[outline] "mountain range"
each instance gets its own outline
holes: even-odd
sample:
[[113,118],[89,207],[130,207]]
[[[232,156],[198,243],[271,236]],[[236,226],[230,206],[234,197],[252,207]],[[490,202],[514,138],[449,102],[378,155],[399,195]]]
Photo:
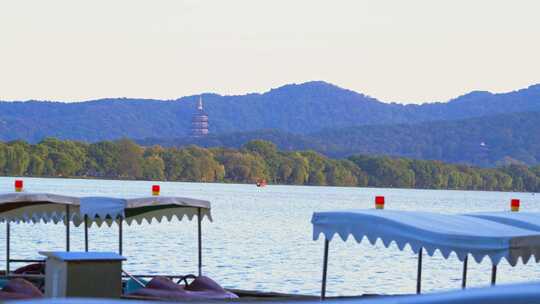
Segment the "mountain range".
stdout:
[[[539,162],[538,145],[540,101],[540,84],[516,91],[496,94],[483,91],[475,91],[446,102],[415,104],[384,103],[374,98],[321,81],[300,84],[289,84],[264,93],[232,96],[209,94],[183,97],[175,100],[159,100],[126,98],[104,99],[73,103],[41,101],[0,102],[0,140],[24,140],[35,143],[46,137],[94,142],[128,137],[147,144],[162,143],[170,145],[196,143],[208,145],[235,141],[234,146],[243,138],[272,137],[281,148],[311,148],[332,156],[344,156],[355,153],[384,154],[462,162],[489,166],[508,158],[529,164]],[[210,137],[200,140],[188,137],[191,120],[199,96],[203,97],[205,109],[210,118]]]
[[286,151],[305,150],[315,150],[331,157],[341,158],[355,154],[376,155],[387,155],[418,159],[441,160],[446,162],[468,164],[486,167],[516,163],[532,165],[540,163],[540,112],[527,112],[523,113],[512,113],[450,121],[437,121],[412,124],[378,125],[370,125],[324,130],[306,135],[289,133],[276,130],[263,130],[213,135],[201,138],[186,137],[176,138],[149,138],[137,141],[142,145],[185,146],[192,144],[204,147],[214,147],[221,146],[237,148],[252,140],[261,139],[273,142],[281,149]]

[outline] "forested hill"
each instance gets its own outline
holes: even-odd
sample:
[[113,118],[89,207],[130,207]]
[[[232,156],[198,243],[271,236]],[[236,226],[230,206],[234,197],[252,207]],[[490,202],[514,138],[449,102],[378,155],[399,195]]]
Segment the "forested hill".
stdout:
[[[306,134],[328,129],[342,128],[362,125],[412,123],[440,120],[454,120],[502,113],[540,111],[540,84],[518,91],[501,94],[493,94],[486,92],[473,92],[445,103],[435,103],[419,105],[405,105],[381,102],[376,99],[323,82],[309,82],[297,85],[288,85],[260,94],[250,94],[238,96],[222,96],[214,94],[203,94],[205,109],[210,117],[210,132],[216,134],[271,129],[298,134]],[[198,95],[168,101],[133,99],[106,99],[75,103],[47,102],[32,101],[26,102],[0,102],[0,140],[24,140],[36,142],[47,136],[93,142],[124,137],[133,138],[175,138],[187,135]]]
[[495,166],[519,162],[531,165],[540,164],[540,112],[502,114],[462,120],[429,122],[413,124],[363,126],[325,130],[307,135],[299,135],[273,130],[266,130],[210,136],[203,138],[152,139],[140,140],[139,143],[146,145],[159,144],[165,146],[185,146],[191,144],[207,147],[217,147],[221,146],[238,148],[250,140],[261,139],[271,141],[284,150],[300,150],[311,149],[332,157],[342,158],[355,154],[386,155],[422,159],[440,160],[452,163],[472,164],[479,166]]
[[451,165],[436,161],[414,160],[402,158],[374,157],[357,155],[344,159],[331,159],[312,151],[279,151],[274,144],[263,141],[250,141],[239,149],[218,148],[206,149],[195,146],[189,146],[184,148],[142,147],[126,139],[113,142],[106,141],[90,144],[49,138],[35,145],[19,141],[0,143],[0,175],[15,176],[85,177],[206,182],[254,183],[258,179],[265,179],[273,184],[355,186],[449,189],[490,190],[540,192],[540,166],[530,167],[515,164],[496,168],[481,168],[459,165]]

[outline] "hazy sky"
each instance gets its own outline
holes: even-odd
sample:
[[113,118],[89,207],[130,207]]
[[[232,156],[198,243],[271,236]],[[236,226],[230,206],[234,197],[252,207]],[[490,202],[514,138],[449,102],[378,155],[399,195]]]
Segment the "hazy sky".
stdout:
[[46,0],[0,0],[0,100],[46,99],[51,100],[83,100],[104,97],[137,97],[170,99],[203,92],[215,92],[223,94],[243,94],[247,92],[261,92],[287,83],[323,80],[387,101],[414,102],[443,101],[472,90],[509,91],[540,82],[540,0],[508,0],[397,0],[393,1],[377,0],[324,1],[310,0],[199,0],[185,1],[146,0]]

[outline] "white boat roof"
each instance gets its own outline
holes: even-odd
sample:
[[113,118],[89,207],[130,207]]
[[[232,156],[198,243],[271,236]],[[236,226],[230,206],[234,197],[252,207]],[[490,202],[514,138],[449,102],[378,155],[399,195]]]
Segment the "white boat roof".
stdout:
[[41,221],[58,223],[65,220],[66,206],[70,206],[70,219],[77,227],[83,222],[86,214],[90,223],[96,223],[100,226],[104,221],[110,225],[119,216],[125,219],[128,225],[134,222],[141,223],[145,219],[149,224],[154,218],[161,222],[164,217],[170,221],[175,217],[182,221],[184,215],[190,220],[200,212],[202,218],[206,217],[211,220],[211,205],[208,201],[182,197],[176,197],[156,196],[128,199],[108,197],[85,197],[81,198],[47,193],[35,193],[15,192],[0,195],[0,221],[21,222],[37,222]]
[[124,199],[109,197],[85,197],[81,198],[81,217],[88,216],[89,222],[94,222],[100,225],[104,222],[111,226],[113,219],[119,217],[124,218],[128,225],[134,222],[141,224],[145,219],[149,224],[154,218],[160,223],[164,217],[169,221],[176,217],[179,221],[186,217],[191,220],[201,211],[201,218],[207,217],[211,221],[211,205],[209,201],[183,197],[152,196],[148,197]]
[[502,211],[500,212],[487,212],[469,213],[463,215],[470,216],[480,218],[504,224],[529,230],[540,231],[540,212],[508,212]]
[[80,203],[80,199],[76,197],[67,196],[48,193],[36,193],[14,192],[12,193],[0,194],[0,221],[21,222],[38,222],[42,220],[45,222],[52,222],[57,223],[64,220],[66,213],[66,206],[70,206],[70,211],[71,219],[77,217]]
[[359,244],[365,236],[373,245],[379,238],[387,248],[394,241],[401,251],[408,244],[416,254],[423,247],[431,256],[438,249],[446,259],[453,251],[462,262],[469,253],[478,263],[487,255],[495,266],[504,258],[512,265],[516,264],[520,257],[525,264],[534,255],[537,263],[540,259],[540,232],[505,225],[495,222],[469,216],[440,214],[436,213],[370,209],[362,210],[323,212],[315,212],[312,217],[313,231],[313,239],[317,240],[320,234],[324,235],[326,239],[331,240],[336,233],[345,241],[351,234]]

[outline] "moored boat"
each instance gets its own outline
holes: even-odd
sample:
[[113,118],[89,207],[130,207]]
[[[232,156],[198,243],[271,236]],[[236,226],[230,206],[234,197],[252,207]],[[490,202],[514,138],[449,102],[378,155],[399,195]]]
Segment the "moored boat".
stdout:
[[485,256],[490,258],[492,265],[491,285],[496,283],[497,266],[502,259],[506,259],[514,267],[520,258],[525,265],[533,255],[538,263],[540,259],[540,232],[507,225],[471,216],[439,214],[434,213],[390,210],[367,209],[362,210],[319,212],[315,212],[312,217],[313,231],[313,239],[317,240],[322,233],[324,237],[324,258],[321,291],[321,298],[325,299],[327,287],[327,272],[329,245],[334,236],[338,235],[344,241],[351,235],[359,244],[365,237],[373,245],[379,238],[386,248],[394,241],[400,250],[404,250],[406,245],[410,245],[414,253],[418,255],[418,264],[416,293],[421,294],[422,260],[424,249],[431,257],[438,249],[446,260],[453,251],[463,263],[462,288],[466,288],[468,256],[472,256],[479,264]]

